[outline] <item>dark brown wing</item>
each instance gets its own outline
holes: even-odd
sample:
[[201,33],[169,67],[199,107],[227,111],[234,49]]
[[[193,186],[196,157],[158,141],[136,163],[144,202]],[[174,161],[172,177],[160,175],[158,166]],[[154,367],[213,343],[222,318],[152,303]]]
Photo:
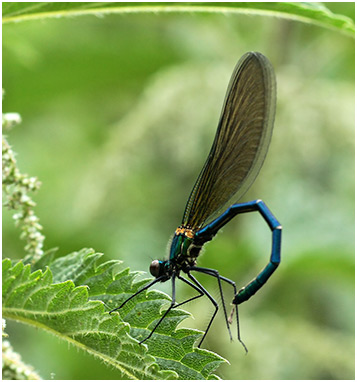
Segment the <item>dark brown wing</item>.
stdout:
[[271,138],[275,113],[276,101],[276,85],[274,72],[272,66],[266,57],[256,52],[248,52],[240,59],[235,68],[228,87],[221,114],[216,135],[210,152],[205,164],[194,186],[187,203],[182,224],[195,229],[202,227],[209,218],[220,210],[233,198],[237,201],[248,189],[255,179],[265,159]]

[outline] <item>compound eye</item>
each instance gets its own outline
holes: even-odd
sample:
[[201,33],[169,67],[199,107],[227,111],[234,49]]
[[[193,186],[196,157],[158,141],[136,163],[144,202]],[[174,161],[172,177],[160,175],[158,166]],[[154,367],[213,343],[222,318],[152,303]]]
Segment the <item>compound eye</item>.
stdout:
[[160,274],[160,264],[158,260],[155,260],[151,262],[150,267],[150,271],[151,275],[157,278]]

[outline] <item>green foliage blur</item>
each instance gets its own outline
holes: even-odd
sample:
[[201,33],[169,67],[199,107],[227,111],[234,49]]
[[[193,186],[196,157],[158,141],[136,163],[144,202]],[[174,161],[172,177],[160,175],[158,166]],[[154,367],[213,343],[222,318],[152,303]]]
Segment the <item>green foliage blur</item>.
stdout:
[[[255,183],[241,201],[262,198],[283,225],[282,264],[264,288],[252,299],[240,306],[241,334],[250,352],[246,355],[238,341],[230,342],[221,310],[203,346],[228,359],[231,364],[219,367],[218,374],[224,379],[354,379],[354,40],[337,32],[294,21],[250,15],[156,14],[90,16],[25,22],[5,25],[3,29],[3,112],[19,112],[24,122],[6,135],[16,152],[20,170],[40,179],[43,186],[34,198],[37,204],[35,211],[44,227],[45,249],[58,247],[61,255],[89,246],[105,254],[106,259],[120,259],[133,270],[147,271],[152,259],[166,257],[168,239],[180,223],[187,198],[211,146],[229,78],[238,59],[247,51],[260,51],[268,57],[275,68],[278,86],[278,99],[275,129],[267,159]],[[257,213],[235,218],[206,248],[198,265],[216,269],[242,287],[268,262],[271,246],[271,231]],[[47,333],[8,322],[7,331],[14,349],[46,379],[116,379],[116,372]],[[18,240],[19,230],[14,227],[11,213],[3,210],[3,252],[5,257],[20,258],[24,256],[24,242]],[[184,307],[194,316],[181,325],[204,330],[214,309],[207,299],[201,298]],[[333,11],[354,18],[354,3],[326,3]],[[204,276],[199,278],[215,297],[219,297],[216,281]],[[180,301],[192,295],[192,290],[180,284],[177,294]],[[232,290],[226,289],[227,302],[232,299]],[[168,284],[160,289],[170,293]]]

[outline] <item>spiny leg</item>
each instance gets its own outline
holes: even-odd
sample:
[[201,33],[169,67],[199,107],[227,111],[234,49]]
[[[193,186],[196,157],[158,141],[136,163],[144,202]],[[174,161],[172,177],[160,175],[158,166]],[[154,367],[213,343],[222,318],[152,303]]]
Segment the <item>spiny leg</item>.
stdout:
[[216,315],[218,310],[218,304],[205,288],[201,285],[195,277],[188,271],[187,274],[188,276],[210,300],[214,306],[215,308],[215,310],[211,318],[203,336],[198,346],[199,347],[200,347],[207,334]]
[[[225,304],[221,282],[221,278],[223,279],[216,270],[205,268],[193,266],[190,268],[190,272],[192,270],[206,274],[207,274],[216,278],[218,282],[219,289],[223,308],[226,323],[230,338],[231,342],[232,341],[232,337],[230,328]],[[234,284],[235,294],[236,290],[234,282],[233,282],[229,284]],[[224,280],[227,281],[228,279]]]
[[162,280],[166,278],[166,276],[160,276],[142,288],[134,294],[132,295],[127,299],[118,307],[109,311],[109,314],[113,313],[113,312],[118,310],[122,308],[126,303],[135,297],[139,294],[151,287],[153,285]]
[[220,275],[218,271],[213,269],[193,266],[191,269],[214,277],[217,278],[220,289],[221,295],[222,303],[224,310],[226,321],[230,336],[231,337],[230,329],[228,324],[232,324],[232,317],[234,313],[234,309],[236,311],[237,333],[238,340],[242,345],[247,353],[249,351],[248,350],[246,346],[242,340],[241,341],[239,320],[238,307],[233,307],[229,318],[227,318],[226,309],[224,300],[222,290],[220,283],[220,279],[226,282],[232,286],[234,291],[234,295],[238,294],[237,293],[237,290],[235,282],[225,277]]
[[200,293],[199,294],[199,295],[193,297],[178,304],[173,307],[176,308],[194,300],[203,296],[204,294],[198,287],[188,280],[178,275],[177,277],[181,280],[186,283]]
[[175,297],[176,292],[175,287],[175,282],[176,274],[175,271],[172,275],[171,282],[172,280],[172,300],[170,304],[170,306],[167,310],[162,316],[151,331],[149,335],[146,338],[139,342],[140,344],[144,342],[149,339],[156,330],[157,328],[161,323],[170,311],[174,308],[176,296]]
[[171,305],[152,330],[150,334],[150,335],[140,342],[141,343],[145,342],[148,338],[150,338],[160,324],[166,316],[170,310],[174,309],[189,302],[198,298],[202,297],[204,294],[199,288],[188,280],[185,279],[179,275],[177,275],[177,278],[183,281],[200,293],[200,294],[191,298],[180,303],[175,305],[175,285],[173,281],[173,294],[172,301]]
[[[232,318],[235,310],[236,314],[237,330],[237,335],[238,341],[242,344],[247,354],[248,352],[248,350],[241,338],[240,331],[240,322],[239,317],[238,306],[236,305],[234,305],[231,312],[229,319],[228,317],[228,321],[231,325],[232,321]],[[234,295],[238,294],[237,293],[237,290],[235,282],[223,276],[219,275],[217,271],[213,270],[215,273],[216,271],[219,277],[219,278],[233,286],[234,291]],[[216,277],[214,274],[212,275]]]

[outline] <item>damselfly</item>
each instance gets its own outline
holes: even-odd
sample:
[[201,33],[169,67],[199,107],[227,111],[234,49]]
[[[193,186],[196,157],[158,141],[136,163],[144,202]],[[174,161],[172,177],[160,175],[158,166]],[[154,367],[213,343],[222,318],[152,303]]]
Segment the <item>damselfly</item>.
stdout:
[[[247,300],[257,292],[266,282],[278,266],[280,262],[281,232],[282,227],[262,200],[256,200],[244,203],[228,205],[243,196],[255,179],[263,163],[268,150],[272,134],[276,103],[276,85],[274,72],[271,64],[265,56],[256,52],[248,52],[238,62],[232,75],[225,98],[215,138],[208,157],[188,199],[181,225],[176,229],[172,241],[168,260],[153,260],[149,269],[155,279],[127,299],[118,307],[110,311],[111,313],[123,307],[128,301],[157,283],[171,280],[172,288],[172,301],[170,306],[158,321],[149,334],[141,343],[149,339],[171,310],[205,295],[214,306],[214,312],[202,337],[198,346],[201,345],[218,311],[218,303],[192,274],[193,271],[202,273],[215,277],[218,283],[225,318],[230,337],[232,339],[229,324],[235,309],[237,323],[238,339],[241,343],[238,316],[238,305]],[[272,232],[272,249],[268,265],[247,285],[237,292],[235,282],[220,275],[218,271],[213,269],[198,267],[196,261],[204,244],[212,239],[222,227],[238,214],[244,213],[258,211],[267,223]],[[181,303],[176,303],[176,279],[188,284],[199,294]],[[223,298],[222,282],[228,283],[234,290],[233,309],[229,318]],[[230,206],[222,214],[218,215],[226,206]]]

